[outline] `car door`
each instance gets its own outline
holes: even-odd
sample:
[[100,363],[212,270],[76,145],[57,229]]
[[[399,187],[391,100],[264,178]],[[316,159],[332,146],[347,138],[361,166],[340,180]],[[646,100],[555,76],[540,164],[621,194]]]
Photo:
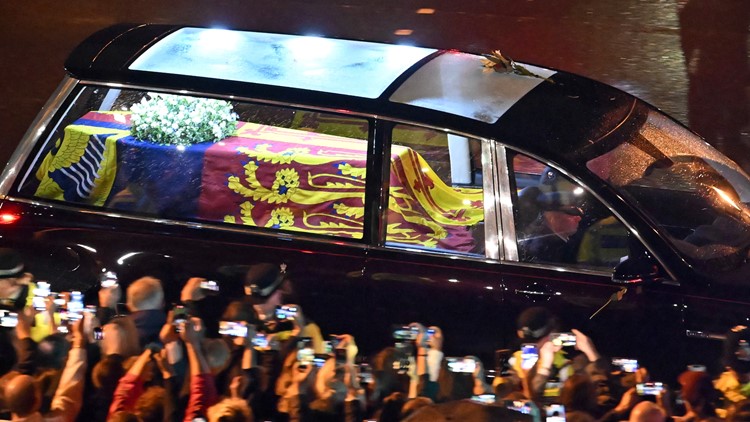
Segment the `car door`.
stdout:
[[498,182],[508,184],[507,194],[513,207],[503,213],[504,238],[515,240],[504,242],[503,284],[507,290],[506,303],[519,311],[527,306],[542,306],[550,308],[558,317],[564,330],[577,328],[589,336],[603,355],[635,358],[657,373],[670,374],[674,362],[681,359],[682,348],[676,340],[682,328],[683,303],[681,285],[665,276],[648,283],[619,283],[613,280],[614,269],[625,259],[645,249],[630,230],[590,191],[560,170],[538,159],[498,147],[499,160],[507,160],[509,178]]
[[489,167],[482,160],[482,150],[488,148],[490,142],[408,124],[396,124],[387,126],[387,132],[392,141],[385,179],[388,187],[387,208],[383,210],[382,230],[376,246],[367,252],[365,277],[372,286],[370,299],[373,324],[370,330],[375,343],[373,347],[384,348],[392,343],[391,326],[417,322],[440,327],[445,335],[444,350],[448,356],[478,355],[486,365],[491,365],[494,349],[505,347],[515,333],[510,322],[514,317],[503,304],[506,293],[502,286],[501,263],[496,259],[498,247],[493,195],[491,178],[484,177]]

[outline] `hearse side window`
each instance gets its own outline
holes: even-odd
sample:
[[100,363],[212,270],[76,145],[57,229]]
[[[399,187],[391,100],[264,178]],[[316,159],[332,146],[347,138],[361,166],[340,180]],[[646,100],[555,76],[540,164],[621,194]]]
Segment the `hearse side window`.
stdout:
[[290,108],[132,90],[85,87],[77,100],[46,140],[20,187],[20,195],[32,198],[57,201],[126,214],[182,220],[202,221],[357,239],[362,238],[365,174],[369,122],[364,119]]
[[480,140],[410,125],[396,125],[392,132],[390,183],[386,245],[467,254],[484,255],[484,221],[481,152]]
[[624,225],[602,204],[577,184],[553,168],[523,154],[513,155],[511,175],[517,187],[514,197],[514,219],[518,242],[519,260],[523,262],[536,262],[598,270],[612,270],[629,252],[627,238],[628,232]]

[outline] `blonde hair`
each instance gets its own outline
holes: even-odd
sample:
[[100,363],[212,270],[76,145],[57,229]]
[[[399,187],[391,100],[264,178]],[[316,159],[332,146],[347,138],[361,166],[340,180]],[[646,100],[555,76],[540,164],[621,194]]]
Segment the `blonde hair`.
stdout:
[[153,277],[146,276],[136,280],[129,285],[127,289],[127,306],[131,311],[154,310],[158,310],[163,308],[164,300],[164,293],[160,280]]
[[208,409],[207,414],[209,422],[254,422],[254,417],[252,411],[248,404],[245,400],[237,398],[226,398]]

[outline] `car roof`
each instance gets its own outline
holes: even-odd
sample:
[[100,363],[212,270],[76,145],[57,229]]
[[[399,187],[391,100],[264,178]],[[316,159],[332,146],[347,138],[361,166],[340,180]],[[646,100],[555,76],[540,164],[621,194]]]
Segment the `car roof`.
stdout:
[[525,72],[496,72],[483,66],[481,55],[448,50],[340,39],[154,24],[122,24],[107,28],[91,36],[76,48],[66,62],[66,70],[77,79],[138,85],[286,102],[391,117],[493,138],[561,163],[576,164],[575,155],[619,127],[633,112],[636,101],[632,96],[612,87],[580,76],[530,65],[522,65]]

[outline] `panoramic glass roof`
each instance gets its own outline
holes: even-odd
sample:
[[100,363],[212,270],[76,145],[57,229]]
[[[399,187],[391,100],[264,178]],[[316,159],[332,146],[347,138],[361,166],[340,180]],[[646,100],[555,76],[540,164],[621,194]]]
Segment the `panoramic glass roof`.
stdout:
[[514,104],[535,87],[554,74],[554,71],[529,65],[522,66],[538,77],[496,72],[483,66],[482,56],[457,52],[450,52],[437,57],[423,66],[405,81],[391,97],[391,101],[408,104],[458,115],[493,124]]
[[402,73],[415,63],[437,50],[424,48],[312,37],[198,28],[183,28],[169,35],[144,52],[129,68],[133,70],[222,79],[297,88],[369,98],[377,98]]

